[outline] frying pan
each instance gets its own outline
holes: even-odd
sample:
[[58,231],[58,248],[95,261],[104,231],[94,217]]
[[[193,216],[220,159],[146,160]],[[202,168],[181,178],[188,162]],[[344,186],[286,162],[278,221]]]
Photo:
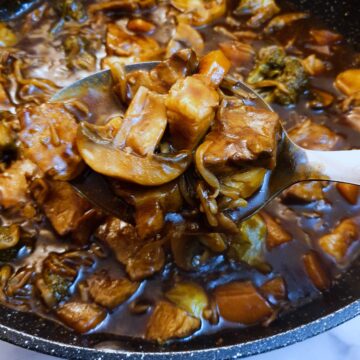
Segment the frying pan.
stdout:
[[[203,336],[187,342],[181,342],[161,347],[129,338],[120,338],[106,334],[78,335],[59,324],[40,318],[33,314],[19,312],[0,306],[0,339],[7,341],[25,348],[52,355],[69,359],[105,360],[124,359],[130,358],[134,360],[140,359],[149,360],[168,359],[181,360],[191,357],[195,359],[231,359],[249,356],[272,350],[295,343],[330,329],[360,314],[360,257],[335,285],[324,296],[282,316],[267,328],[257,327],[238,330],[225,331],[220,334]],[[333,28],[341,32],[350,43],[359,48],[360,32],[360,8],[358,0],[294,0],[298,7],[308,11],[324,20]],[[14,19],[30,9],[42,0],[0,0],[0,21]],[[222,343],[218,342],[219,337],[223,338]]]

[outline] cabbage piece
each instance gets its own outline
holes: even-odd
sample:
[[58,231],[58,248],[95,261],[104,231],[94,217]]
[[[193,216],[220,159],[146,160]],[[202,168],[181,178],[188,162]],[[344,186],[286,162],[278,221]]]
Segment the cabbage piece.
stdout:
[[266,224],[260,215],[257,214],[249,219],[241,223],[239,227],[239,234],[231,237],[229,247],[228,254],[229,258],[239,261],[243,261],[249,265],[258,269],[263,272],[268,272],[271,270],[271,266],[265,261],[264,254],[264,248],[266,240],[267,232]]
[[204,310],[208,307],[209,303],[207,294],[205,292],[202,287],[194,283],[177,283],[173,288],[166,292],[165,297],[179,307],[186,311],[191,315],[197,318],[202,318]]

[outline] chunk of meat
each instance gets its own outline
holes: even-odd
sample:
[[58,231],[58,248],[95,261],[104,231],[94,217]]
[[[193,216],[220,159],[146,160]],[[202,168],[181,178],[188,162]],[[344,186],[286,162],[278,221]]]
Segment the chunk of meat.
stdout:
[[351,184],[341,183],[337,183],[336,186],[337,189],[340,193],[350,204],[354,205],[357,203],[359,195],[359,186]]
[[295,143],[304,148],[312,150],[322,150],[326,151],[335,149],[340,142],[341,137],[325,126],[312,122],[309,118],[307,120],[296,126],[292,129],[288,133],[290,137]]
[[201,322],[199,319],[190,315],[185,311],[166,301],[160,301],[156,306],[147,324],[146,338],[152,341],[156,341],[159,343],[163,343],[168,340],[176,338],[183,338],[191,335],[200,328]]
[[40,170],[58,180],[67,180],[76,176],[82,168],[81,164],[82,160],[77,151],[75,142],[77,130],[77,124],[75,118],[60,104],[53,104],[48,103],[38,106],[30,106],[25,108],[19,113],[19,117],[22,129],[19,136],[23,149],[24,156],[36,164]]
[[137,232],[140,238],[145,239],[154,236],[160,232],[165,224],[165,215],[170,212],[177,212],[181,207],[183,202],[178,184],[174,182],[155,188],[147,188],[135,186],[120,182],[113,182],[113,188],[116,194],[123,198],[129,203],[135,207],[135,219]]
[[0,174],[0,205],[5,208],[9,208],[17,206],[21,206],[25,204],[29,199],[27,195],[28,193],[28,187],[30,178],[36,173],[36,167],[31,161],[27,160],[20,160],[15,162],[4,172]]
[[76,331],[80,333],[85,333],[93,329],[99,325],[106,317],[106,313],[104,309],[95,304],[92,304],[80,302],[69,302],[60,307],[57,311],[58,317],[67,325],[72,328]]
[[200,33],[195,29],[189,25],[185,23],[179,23],[176,28],[174,34],[168,44],[166,52],[166,56],[167,58],[182,49],[188,48],[194,50],[196,54],[200,55],[203,51],[204,47],[204,41]]
[[318,255],[313,251],[311,251],[306,254],[302,258],[305,269],[309,277],[313,283],[315,287],[321,291],[327,290],[330,286],[330,280],[324,268]]
[[161,271],[165,264],[165,254],[160,241],[146,243],[133,257],[129,259],[126,266],[126,270],[131,280],[135,281],[139,281],[143,279],[151,276],[155,273]]
[[98,274],[91,275],[87,280],[87,284],[89,288],[90,295],[96,303],[111,310],[118,306],[124,302],[135,293],[139,286],[139,284],[135,282],[132,282],[125,278],[115,279],[110,278],[106,273],[102,273]]
[[319,240],[319,245],[324,252],[334,258],[337,262],[341,262],[345,257],[351,244],[359,238],[358,224],[352,219],[347,219],[340,222],[329,234],[322,236]]
[[218,120],[213,131],[206,136],[205,140],[212,143],[208,148],[204,155],[204,161],[206,166],[216,171],[216,169],[221,170],[226,165],[243,165],[247,163],[257,164],[271,168],[275,166],[277,147],[277,142],[280,126],[278,115],[276,113],[249,106],[243,106],[241,102],[228,101],[224,101],[218,114]]
[[291,187],[284,191],[283,196],[287,198],[291,198],[299,200],[304,202],[308,202],[319,201],[324,199],[323,187],[326,186],[326,182],[314,181],[308,181],[306,182],[302,182],[291,186]]
[[107,29],[106,42],[106,46],[108,54],[128,58],[135,62],[138,61],[144,61],[155,60],[160,57],[162,51],[156,40],[148,36],[140,34],[135,35],[115,24],[109,24]]
[[292,240],[292,236],[285,230],[283,228],[275,219],[265,212],[261,212],[261,215],[264,220],[266,224],[267,230],[266,242],[267,248],[271,250],[272,249],[279,246]]
[[202,57],[199,64],[199,74],[206,76],[215,87],[219,86],[229,71],[231,66],[230,62],[221,50],[215,50]]
[[167,123],[166,109],[161,97],[144,87],[140,87],[130,104],[127,110],[119,131],[116,135],[114,141],[114,145],[120,148],[129,147],[136,153],[143,156],[148,154],[152,154],[163,136]]
[[269,304],[258,292],[251,282],[234,282],[217,287],[215,291],[215,299],[221,316],[228,321],[241,323],[245,325],[249,325],[259,323],[269,318],[273,315],[273,310]]
[[261,291],[268,299],[270,303],[275,304],[286,299],[287,298],[287,294],[286,285],[284,279],[281,277],[276,277],[264,283],[261,287]]
[[219,103],[219,96],[216,90],[207,85],[203,78],[195,76],[191,76],[177,81],[172,87],[165,103],[168,111],[168,117],[173,144],[180,149],[191,149],[195,147],[205,134],[209,128],[215,116],[215,108]]
[[90,209],[90,205],[87,201],[80,197],[69,183],[61,181],[48,181],[47,184],[48,188],[44,198],[40,198],[44,195],[37,191],[35,184],[32,187],[33,196],[42,208],[46,216],[49,220],[57,233],[62,236],[68,234],[76,229],[85,213]]
[[120,220],[116,218],[109,218],[104,224],[100,226],[96,233],[97,237],[101,240],[105,242],[113,252],[117,260],[122,264],[126,264],[130,258],[134,256],[136,252],[140,249],[142,245],[142,241],[138,238],[135,228],[131,225]]
[[115,218],[109,218],[105,224],[101,225],[97,232],[97,237],[104,241],[110,248],[119,262],[125,265],[128,274],[131,280],[136,281],[146,278],[161,270],[165,263],[165,254],[160,241],[145,243],[138,235],[134,227],[133,226]]

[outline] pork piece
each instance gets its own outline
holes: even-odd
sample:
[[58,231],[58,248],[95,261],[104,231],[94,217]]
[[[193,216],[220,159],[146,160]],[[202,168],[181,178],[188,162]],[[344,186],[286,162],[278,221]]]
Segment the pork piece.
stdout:
[[229,60],[221,50],[216,50],[208,53],[208,54],[201,58],[199,65],[199,74],[206,76],[207,78],[214,87],[218,87],[221,83],[229,71],[231,66],[231,64]]
[[323,291],[330,287],[330,280],[318,255],[313,251],[311,251],[306,254],[302,258],[305,269],[309,277],[315,286],[318,290]]
[[324,252],[334,258],[337,262],[341,262],[345,257],[351,244],[359,238],[358,223],[353,219],[347,219],[340,222],[329,234],[322,236],[319,240],[319,245]]
[[102,306],[111,310],[118,306],[124,302],[135,293],[139,286],[139,284],[135,282],[132,282],[125,278],[115,279],[110,278],[106,273],[100,273],[90,276],[87,280],[87,284],[89,288],[90,295],[96,303]]
[[20,160],[15,162],[4,172],[0,174],[0,205],[6,209],[12,207],[24,205],[29,199],[27,195],[28,191],[28,187],[30,178],[34,175],[36,171],[36,167],[31,161],[27,160]]
[[47,103],[39,106],[30,106],[20,110],[19,117],[22,129],[19,135],[23,149],[24,156],[36,164],[40,170],[58,180],[67,180],[76,176],[81,169],[82,160],[77,151],[75,143],[77,130],[77,124],[75,118],[60,104],[51,104]]
[[90,209],[90,204],[76,193],[72,186],[69,183],[61,181],[48,181],[45,183],[36,183],[32,184],[32,192],[35,199],[42,208],[46,216],[49,220],[57,233],[62,236],[76,230],[85,213]]
[[107,51],[109,55],[114,55],[131,59],[131,62],[157,60],[160,56],[162,51],[157,41],[150,37],[140,34],[133,34],[120,26],[113,24],[109,24],[107,29],[106,44]]
[[161,231],[165,223],[165,215],[169,212],[175,212],[181,208],[182,204],[182,198],[178,184],[174,182],[153,188],[146,188],[128,184],[121,182],[113,182],[113,188],[116,194],[125,199],[127,202],[135,207],[135,214],[136,230],[140,238],[145,239],[154,236]]
[[191,76],[177,81],[172,87],[165,103],[168,111],[168,117],[173,144],[179,149],[192,149],[198,144],[209,128],[215,116],[215,108],[219,103],[219,96],[215,89],[211,88],[207,83],[203,77],[197,76]]
[[204,164],[215,172],[220,171],[227,165],[242,165],[246,164],[259,165],[270,168],[274,167],[276,162],[277,142],[280,126],[278,115],[276,113],[249,106],[244,106],[242,102],[234,101],[223,101],[222,105],[217,117],[217,122],[213,130],[206,136],[205,140],[211,143],[204,155]]
[[104,224],[100,226],[96,233],[97,237],[106,243],[113,252],[117,260],[122,264],[126,264],[130,258],[132,258],[141,247],[142,243],[138,237],[135,228],[131,225],[120,220],[116,218],[109,218]]
[[197,57],[194,51],[190,49],[184,49],[175,53],[169,58],[163,61],[153,69],[150,72],[141,70],[132,72],[127,75],[127,95],[130,100],[134,97],[140,87],[143,86],[154,92],[161,94],[167,94],[171,87],[180,79],[193,74],[196,70],[198,65]]
[[251,282],[233,282],[217,287],[215,291],[215,300],[221,316],[226,320],[233,322],[237,322],[245,325],[249,325],[259,323],[269,318],[273,315],[273,310],[266,300],[264,299],[256,289]]
[[156,341],[159,343],[163,343],[168,340],[176,338],[183,338],[192,335],[195,331],[199,329],[201,325],[201,321],[197,318],[190,315],[185,311],[167,301],[160,301],[156,306],[147,324],[146,338],[152,341]]
[[67,325],[72,328],[76,331],[80,333],[85,333],[93,329],[99,325],[106,317],[106,313],[104,309],[95,304],[92,304],[80,302],[70,302],[65,304],[57,310],[57,314],[60,319]]
[[113,252],[117,260],[124,265],[131,280],[138,281],[148,277],[161,270],[165,263],[165,255],[161,242],[145,242],[141,240],[133,226],[115,218],[109,218],[106,223],[100,226],[97,232],[97,236],[108,245]]
[[307,120],[296,126],[290,130],[288,134],[291,139],[298,145],[306,149],[315,150],[321,150],[326,151],[335,149],[339,144],[342,138],[325,126],[312,122],[309,118]]
[[134,98],[130,104],[127,110],[119,131],[116,135],[114,140],[115,146],[122,148],[127,147],[131,148],[136,153],[143,156],[154,153],[155,149],[162,137],[166,127],[167,123],[166,109],[160,96],[152,92],[144,87],[140,87],[137,92]]
[[[335,149],[341,141],[341,137],[336,134],[328,128],[323,125],[316,124],[309,119],[289,130],[289,136],[295,143],[304,148],[312,150],[321,150],[326,151]],[[296,184],[292,186],[284,192],[283,196],[300,200],[306,202],[310,202],[322,200],[324,199],[323,187],[328,183],[316,181],[314,182],[304,182]]]
[[285,230],[282,227],[275,219],[268,214],[264,212],[261,212],[261,215],[264,220],[266,224],[267,229],[266,244],[267,248],[270,250],[292,240],[292,236]]

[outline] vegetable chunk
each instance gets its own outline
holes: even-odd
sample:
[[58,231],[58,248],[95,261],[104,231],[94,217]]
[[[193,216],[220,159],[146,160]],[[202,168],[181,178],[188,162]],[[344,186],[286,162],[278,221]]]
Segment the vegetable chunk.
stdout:
[[190,315],[185,311],[166,301],[160,301],[156,306],[148,322],[147,327],[146,338],[149,340],[156,341],[160,343],[163,343],[168,340],[176,338],[183,338],[191,335],[200,328],[201,324],[200,320]]
[[195,147],[205,134],[209,128],[215,116],[215,108],[219,103],[219,96],[217,92],[206,84],[201,78],[194,76],[178,80],[172,87],[165,103],[167,108],[171,135],[174,145],[179,149],[191,149]]
[[229,321],[241,323],[245,325],[249,325],[259,323],[267,319],[272,316],[273,310],[266,300],[258,292],[251,282],[235,282],[219,286],[215,291],[215,299],[221,316],[225,319]]
[[66,110],[62,104],[53,104],[48,103],[38,106],[30,106],[23,109],[19,114],[22,130],[19,135],[24,152],[24,156],[36,164],[40,170],[58,180],[68,180],[74,178],[82,168],[81,165],[82,160],[79,155],[75,144],[77,129],[77,124],[75,118]]
[[303,263],[306,271],[311,280],[316,288],[317,288],[321,291],[328,289],[330,286],[330,280],[318,256],[313,250],[303,256]]
[[358,228],[358,224],[354,220],[350,219],[346,219],[341,222],[328,234],[323,236],[319,239],[319,245],[323,251],[332,257],[338,262],[341,262],[345,257],[349,248],[354,241],[358,240],[359,234]]

